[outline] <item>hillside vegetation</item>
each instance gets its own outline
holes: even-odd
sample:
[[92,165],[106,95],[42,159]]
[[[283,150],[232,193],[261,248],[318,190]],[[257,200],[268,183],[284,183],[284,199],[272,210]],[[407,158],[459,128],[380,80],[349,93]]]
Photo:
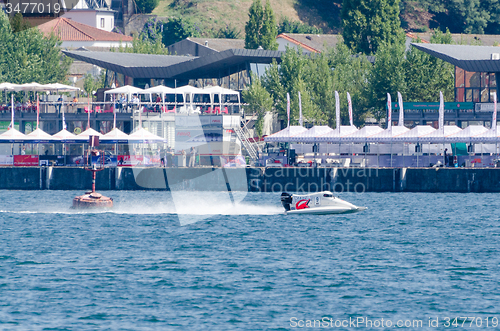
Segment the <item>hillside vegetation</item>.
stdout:
[[[437,28],[444,31],[448,28],[453,33],[477,33],[500,34],[500,8],[498,0],[405,0],[400,2],[402,28],[408,31],[423,32]],[[202,35],[210,36],[220,29],[230,25],[241,32],[241,37],[244,37],[244,27],[248,19],[248,12],[253,0],[161,0],[158,6],[152,13],[162,17],[181,17],[189,22],[194,23]],[[324,33],[339,33],[342,25],[340,16],[342,5],[342,0],[271,0],[270,3],[279,23],[284,16],[291,20],[298,21],[322,29]]]

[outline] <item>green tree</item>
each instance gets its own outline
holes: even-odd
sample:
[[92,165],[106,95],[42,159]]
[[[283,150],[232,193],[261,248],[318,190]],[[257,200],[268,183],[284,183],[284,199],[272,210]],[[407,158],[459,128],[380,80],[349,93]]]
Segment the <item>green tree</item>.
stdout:
[[259,137],[262,137],[263,133],[263,121],[265,113],[272,110],[273,105],[273,101],[270,95],[264,87],[262,86],[261,81],[256,75],[252,75],[252,84],[248,87],[242,92],[242,96],[244,100],[248,105],[245,109],[257,115],[255,126],[256,132]]
[[267,0],[265,6],[263,13],[263,19],[262,26],[260,32],[260,46],[267,50],[278,50],[278,44],[276,40],[277,34],[277,26],[274,14],[270,4],[269,0]]
[[[66,82],[66,76],[72,60],[62,55],[59,47],[61,43],[56,36],[45,37],[37,28],[22,29],[16,33],[13,31],[8,18],[3,12],[0,12],[0,76],[2,80],[20,84],[35,81],[42,84],[58,82]],[[20,27],[24,24],[20,22]]]
[[188,19],[179,18],[173,17],[175,18],[169,18],[169,20],[163,24],[163,36],[162,41],[165,46],[169,46],[177,42],[185,39],[189,37],[200,37],[200,29],[197,25],[192,23]]
[[84,90],[87,94],[87,96],[92,96],[90,97],[94,98],[94,92],[97,92],[98,89],[106,87],[105,86],[105,71],[103,70],[98,77],[95,77],[90,74],[86,74],[84,77],[84,82],[83,86]]
[[254,0],[252,4],[249,9],[249,20],[246,24],[245,29],[245,48],[250,49],[256,49],[260,46],[260,33],[262,28],[263,22],[263,12],[262,5],[260,0]]
[[375,55],[376,58],[373,69],[369,78],[370,88],[370,104],[374,117],[378,120],[385,117],[386,111],[387,93],[394,97],[398,91],[404,93],[406,90],[405,59],[405,44],[394,44],[382,43]]
[[[124,46],[120,45],[118,52],[130,53],[149,54],[155,54],[168,55],[168,49],[163,45],[162,39],[161,28],[164,22],[153,19],[149,19],[145,24],[142,30],[139,35],[135,35],[132,42],[132,46]],[[110,51],[115,51],[113,47]]]
[[365,54],[375,54],[382,43],[403,43],[405,37],[401,25],[399,14],[399,0],[344,0],[342,10],[342,20],[343,30],[342,34],[346,44],[355,52],[361,52]]
[[158,6],[159,2],[159,0],[136,0],[135,2],[137,7],[137,11],[138,13],[147,14],[152,13],[154,9]]
[[296,21],[292,20],[285,16],[281,18],[281,20],[278,26],[278,34],[284,33],[288,33],[311,34],[321,34],[323,33],[322,29],[311,26],[300,22],[301,21]]
[[239,39],[241,35],[241,32],[235,27],[230,24],[225,27],[226,28],[221,28],[215,33],[215,37],[217,38],[230,39]]
[[[428,54],[413,47],[408,50],[406,55],[405,68],[405,74],[407,85],[407,89],[405,97],[405,101],[425,101],[429,102],[436,101],[438,91],[442,91],[446,100],[452,100],[454,97],[454,66],[449,63]],[[451,33],[448,30],[445,34],[436,29],[431,37],[431,43],[448,44],[452,43]]]

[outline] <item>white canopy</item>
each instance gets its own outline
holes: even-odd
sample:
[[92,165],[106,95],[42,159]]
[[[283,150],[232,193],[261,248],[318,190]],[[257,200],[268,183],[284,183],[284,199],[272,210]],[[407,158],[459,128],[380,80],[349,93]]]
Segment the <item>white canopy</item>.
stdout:
[[443,131],[442,131],[438,129],[431,133],[420,137],[419,141],[423,142],[432,143],[444,143],[445,139],[445,137],[455,134],[461,131],[462,131],[462,129],[455,125],[444,125],[443,127]]
[[210,87],[205,87],[203,90],[207,92],[212,94],[227,95],[239,95],[239,93],[240,92],[229,89],[218,86],[208,86]]
[[436,131],[436,129],[429,125],[417,125],[417,126],[406,132],[393,138],[393,141],[398,142],[416,143],[420,141],[419,138],[422,136],[430,134],[435,131]]
[[331,132],[334,130],[327,126],[313,126],[313,127],[306,131],[302,133],[295,136],[294,137],[294,141],[301,142],[312,143],[316,142],[318,136],[320,136]]
[[379,133],[369,137],[367,139],[368,142],[389,143],[393,142],[394,138],[407,132],[409,129],[403,126],[392,126]]
[[113,89],[105,91],[105,94],[125,94],[127,95],[129,100],[131,99],[131,95],[134,94],[144,94],[144,90],[133,86],[127,85]]
[[0,83],[0,90],[15,90],[15,87],[19,85],[10,83],[6,82],[3,82],[5,83]]
[[471,137],[471,141],[474,142],[493,143],[497,143],[499,139],[500,135],[500,127],[497,126],[496,128],[488,130],[482,134],[476,135],[478,136]]
[[481,125],[470,125],[461,131],[455,134],[448,136],[445,137],[445,142],[451,143],[460,142],[469,142],[473,139],[471,138],[482,134],[483,134],[488,131],[488,129]]
[[76,139],[82,141],[87,141],[88,143],[89,137],[90,136],[97,136],[101,137],[102,135],[102,134],[91,128],[89,128],[78,135],[77,134]]
[[15,91],[46,91],[46,87],[45,86],[35,82],[31,82],[33,83],[28,83],[20,85],[15,85],[14,88]]
[[80,88],[67,85],[58,83],[54,83],[52,84],[47,84],[43,85],[45,89],[45,91],[50,91],[65,92],[69,92],[76,91],[80,90]]
[[348,135],[352,134],[358,131],[358,129],[354,126],[340,126],[340,130],[335,129],[327,133],[317,137],[316,141],[329,142],[336,142],[336,143],[340,142],[341,138]]
[[70,140],[75,140],[77,136],[70,132],[65,129],[62,129],[62,130],[51,136],[54,138],[63,142]]
[[144,90],[140,93],[152,93],[161,94],[162,96],[166,94],[176,94],[177,89],[170,88],[162,85],[158,85]]
[[126,134],[117,128],[112,129],[112,130],[101,137],[100,136],[100,141],[103,143],[109,143],[124,142],[128,142],[129,136],[130,135]]
[[7,131],[1,134],[0,135],[0,143],[4,143],[9,142],[9,143],[16,142],[22,142],[26,141],[26,135],[22,133],[15,129],[12,128]]
[[37,128],[32,132],[27,135],[26,136],[26,141],[37,142],[51,142],[58,141],[60,140],[56,138],[45,132],[39,128]]
[[341,138],[341,142],[345,142],[364,143],[367,141],[367,138],[377,134],[385,130],[378,126],[365,126],[359,130],[349,135],[342,137]]
[[301,126],[290,126],[280,131],[266,137],[264,139],[265,142],[288,142],[292,139],[291,138],[306,131],[307,131],[307,129]]
[[165,139],[154,134],[150,132],[143,128],[138,128],[137,130],[129,135],[128,138],[129,141],[144,143],[151,142],[166,142],[166,139]]

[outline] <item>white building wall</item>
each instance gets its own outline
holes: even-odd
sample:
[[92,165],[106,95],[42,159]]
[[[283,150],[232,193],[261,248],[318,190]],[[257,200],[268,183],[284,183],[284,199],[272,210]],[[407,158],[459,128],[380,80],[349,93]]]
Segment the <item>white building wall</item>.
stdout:
[[75,49],[81,47],[86,47],[84,48],[93,47],[101,47],[109,49],[109,48],[114,47],[112,48],[117,48],[121,45],[123,47],[127,46],[131,47],[133,43],[129,42],[125,42],[105,41],[65,41],[63,42],[62,43],[61,48],[71,48]]
[[[84,24],[100,29],[110,32],[114,29],[114,13],[111,11],[106,11],[84,10],[74,9],[62,15],[62,17]],[[105,22],[100,22],[102,18]]]

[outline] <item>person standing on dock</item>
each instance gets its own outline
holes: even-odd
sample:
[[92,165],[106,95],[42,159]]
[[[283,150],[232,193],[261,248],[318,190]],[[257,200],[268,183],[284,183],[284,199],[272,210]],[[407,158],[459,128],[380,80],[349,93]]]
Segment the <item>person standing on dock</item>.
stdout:
[[192,146],[190,152],[189,167],[195,167],[196,153],[196,149],[193,147]]

